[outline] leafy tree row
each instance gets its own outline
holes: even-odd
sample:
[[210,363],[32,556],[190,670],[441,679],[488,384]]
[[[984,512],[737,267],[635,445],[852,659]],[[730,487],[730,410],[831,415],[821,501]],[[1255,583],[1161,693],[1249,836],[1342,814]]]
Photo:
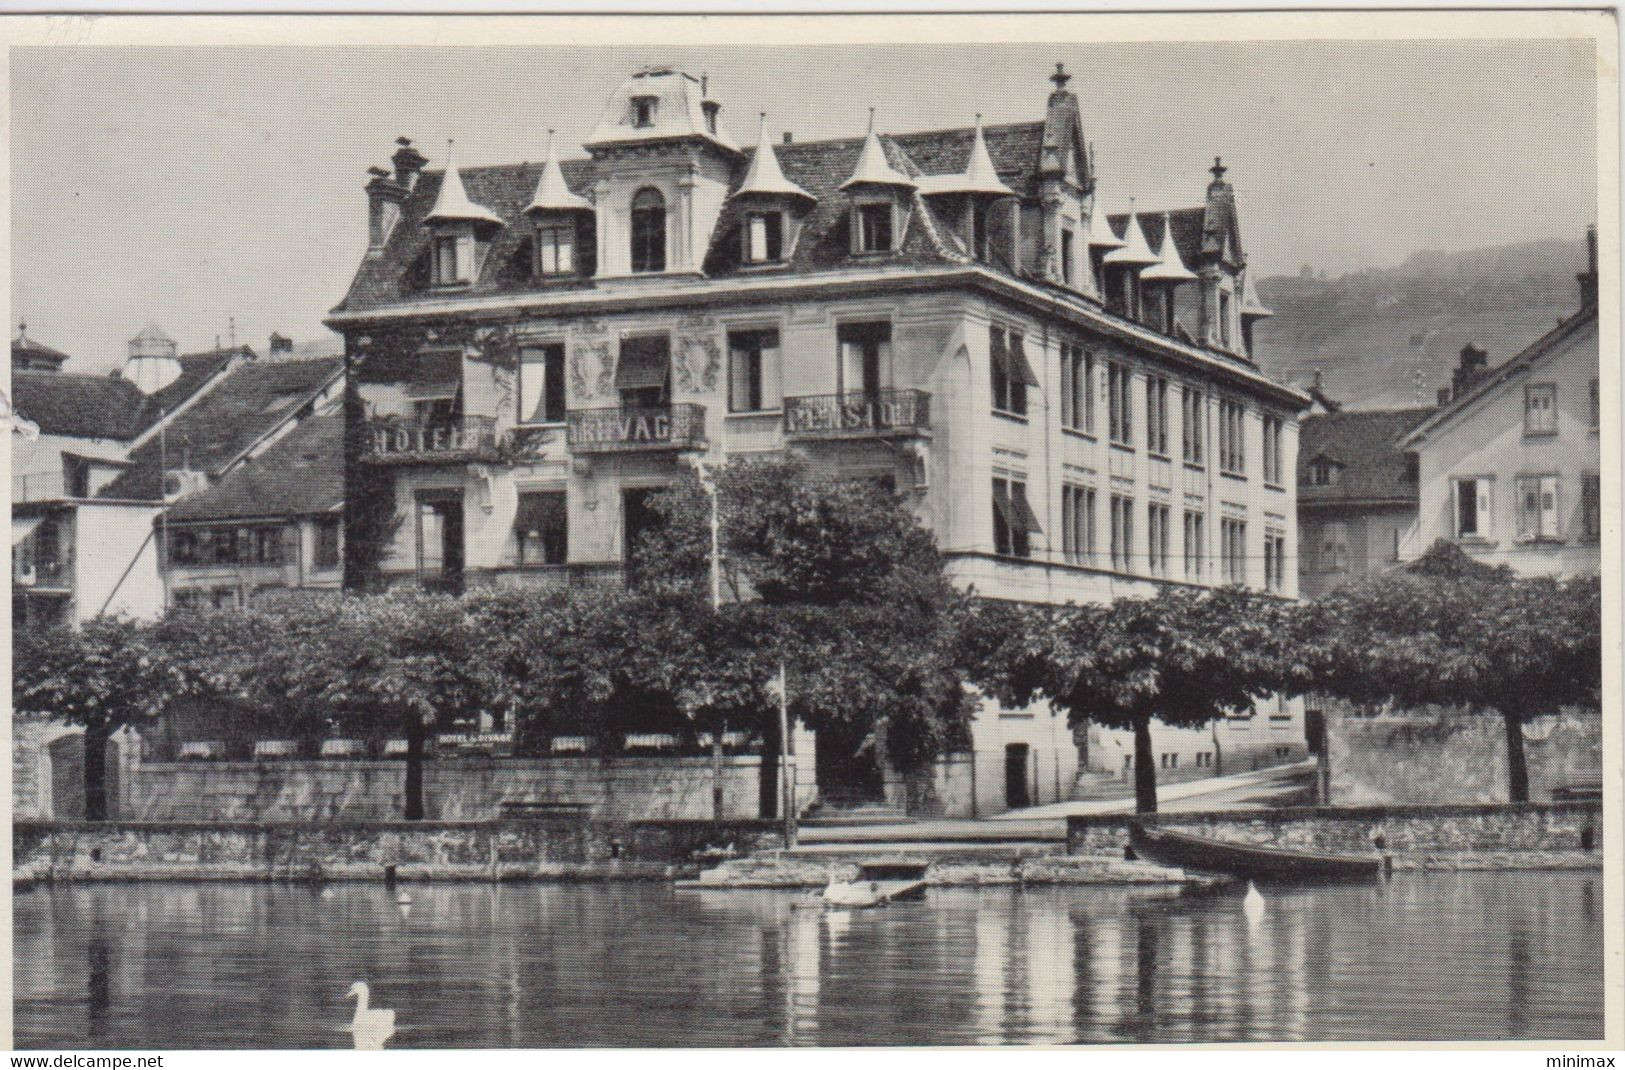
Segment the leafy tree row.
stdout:
[[1076,726],[1087,722],[1134,732],[1136,808],[1157,808],[1151,722],[1196,728],[1274,693],[1318,692],[1363,703],[1458,704],[1501,717],[1506,725],[1510,799],[1529,797],[1521,725],[1567,704],[1596,704],[1600,687],[1600,582],[1521,578],[1475,565],[1453,547],[1435,548],[1413,568],[1300,605],[1239,589],[1165,588],[1158,596],[1099,605],[1037,606],[965,597],[950,585],[930,536],[894,495],[873,483],[820,479],[792,461],[736,462],[715,474],[724,599],[713,609],[709,592],[711,497],[699,480],[682,481],[657,502],[665,521],[640,549],[640,583],[630,589],[553,593],[517,588],[483,590],[460,598],[406,589],[379,595],[290,593],[244,610],[180,610],[153,624],[99,617],[73,633],[20,633],[15,645],[14,694],[18,711],[67,719],[86,727],[86,815],[106,816],[104,743],[121,725],[149,723],[178,698],[214,696],[275,710],[293,735],[407,739],[405,817],[422,818],[426,745],[436,729],[486,710],[510,717],[522,753],[545,753],[554,734],[587,735],[602,754],[618,753],[627,734],[660,731],[690,740],[738,730],[762,741],[764,805],[775,799],[779,670],[786,674],[791,715],[897,769],[916,769],[966,742],[976,686],[1012,705],[1046,697]]

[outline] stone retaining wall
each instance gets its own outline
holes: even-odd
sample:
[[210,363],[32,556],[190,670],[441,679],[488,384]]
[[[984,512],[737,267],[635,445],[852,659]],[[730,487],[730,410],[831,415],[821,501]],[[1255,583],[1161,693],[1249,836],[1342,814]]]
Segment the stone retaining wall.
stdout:
[[[199,761],[131,764],[125,774],[126,791],[116,815],[139,821],[388,821],[402,817],[405,761],[324,759],[250,762]],[[425,817],[442,821],[485,821],[497,816],[501,802],[519,801],[581,804],[594,817],[624,820],[639,818],[707,820],[713,816],[713,775],[710,757],[624,757],[611,760],[584,758],[436,758],[424,762]],[[749,755],[723,758],[724,819],[752,819],[759,814],[760,757]],[[810,770],[797,778],[803,807],[811,802],[813,788]]]
[[[1269,811],[1175,813],[1155,816],[1155,824],[1168,830],[1262,846],[1353,854],[1370,853],[1372,833],[1380,831],[1398,867],[1407,856],[1465,855],[1480,852],[1587,852],[1600,862],[1603,850],[1602,811],[1599,803],[1559,803],[1333,808],[1297,808]],[[1069,816],[1067,834],[1069,855],[1107,854],[1121,856],[1134,815]],[[1591,847],[1583,846],[1589,829]]]
[[391,865],[399,879],[658,879],[694,868],[696,853],[741,854],[784,846],[779,824],[762,821],[603,821],[563,817],[534,820],[474,822],[203,823],[193,822],[19,822],[13,826],[14,878],[54,880],[198,879],[382,879]]

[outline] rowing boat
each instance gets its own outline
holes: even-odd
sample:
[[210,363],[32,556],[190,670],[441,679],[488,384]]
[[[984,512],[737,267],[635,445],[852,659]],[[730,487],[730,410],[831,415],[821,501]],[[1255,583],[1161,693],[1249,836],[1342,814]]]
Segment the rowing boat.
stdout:
[[1212,839],[1152,827],[1136,822],[1130,825],[1130,842],[1137,855],[1162,865],[1251,879],[1290,881],[1376,880],[1382,875],[1387,863],[1381,855],[1342,855],[1286,850]]

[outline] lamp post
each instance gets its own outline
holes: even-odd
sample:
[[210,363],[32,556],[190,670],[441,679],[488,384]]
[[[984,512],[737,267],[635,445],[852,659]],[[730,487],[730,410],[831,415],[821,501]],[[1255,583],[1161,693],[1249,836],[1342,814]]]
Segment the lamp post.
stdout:
[[[696,457],[690,462],[709,500],[710,514],[710,546],[709,579],[712,613],[719,613],[721,604],[720,571],[720,526],[718,492],[712,466]],[[711,738],[713,820],[720,822],[724,815],[723,763],[722,733],[718,727],[713,726]]]

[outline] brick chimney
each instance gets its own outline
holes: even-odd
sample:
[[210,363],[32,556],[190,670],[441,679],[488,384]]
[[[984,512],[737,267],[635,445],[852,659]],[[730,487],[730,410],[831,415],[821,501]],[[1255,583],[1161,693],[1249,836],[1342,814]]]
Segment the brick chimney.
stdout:
[[420,173],[429,161],[426,157],[412,146],[411,139],[403,136],[396,139],[396,143],[399,147],[392,157],[392,163],[395,168],[395,179],[398,184],[409,191],[413,189]]
[[286,358],[291,357],[293,350],[293,343],[291,339],[282,335],[278,332],[272,332],[269,338],[268,347],[268,354],[271,359]]
[[1459,363],[1453,373],[1450,394],[1452,400],[1461,397],[1471,389],[1473,385],[1483,377],[1487,370],[1488,352],[1469,343],[1461,349]]
[[1587,270],[1577,275],[1581,294],[1581,311],[1595,309],[1598,302],[1598,250],[1596,226],[1588,226],[1586,234],[1588,262]]

